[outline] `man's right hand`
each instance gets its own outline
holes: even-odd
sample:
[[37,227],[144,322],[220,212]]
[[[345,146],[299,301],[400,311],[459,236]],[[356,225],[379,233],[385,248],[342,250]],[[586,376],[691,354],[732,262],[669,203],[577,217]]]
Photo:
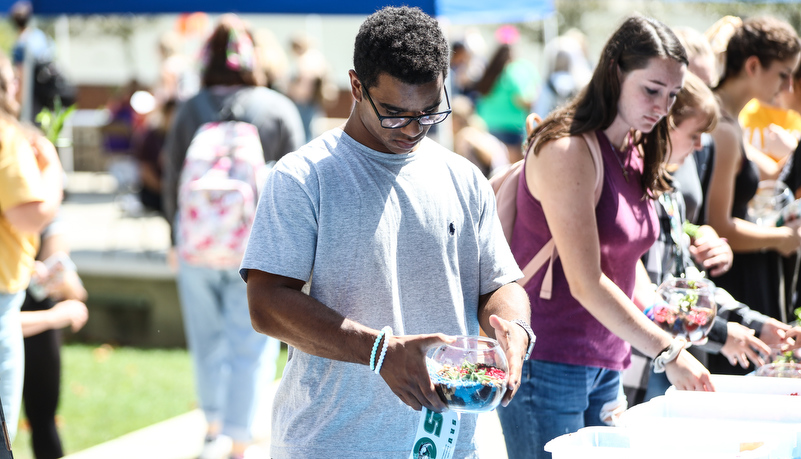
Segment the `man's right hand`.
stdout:
[[380,371],[382,377],[393,392],[406,404],[415,410],[420,411],[424,406],[430,410],[437,412],[445,411],[447,407],[437,393],[429,376],[425,360],[427,350],[438,345],[453,343],[456,337],[440,334],[394,336],[390,337],[387,352]]

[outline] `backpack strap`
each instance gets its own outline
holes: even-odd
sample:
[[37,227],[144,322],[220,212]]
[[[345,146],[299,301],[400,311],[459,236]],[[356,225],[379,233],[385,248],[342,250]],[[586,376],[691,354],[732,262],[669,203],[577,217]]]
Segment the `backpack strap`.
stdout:
[[[540,291],[540,297],[547,300],[551,298],[553,279],[553,264],[558,255],[557,249],[553,238],[547,242],[526,266],[522,269],[524,277],[517,282],[524,287],[530,280],[546,263],[548,264],[543,282]],[[582,136],[589,148],[592,159],[595,165],[595,206],[599,202],[603,187],[603,161],[599,143],[595,132],[582,133]]]
[[511,244],[511,239],[517,212],[517,203],[516,199],[519,185],[519,179],[524,167],[524,160],[519,160],[508,168],[502,173],[493,176],[489,180],[495,194],[496,200],[497,211],[507,243]]
[[[497,211],[507,243],[511,244],[512,235],[517,212],[517,196],[521,173],[524,171],[525,159],[521,159],[509,167],[502,173],[490,177],[489,181],[495,194],[496,200]],[[526,131],[530,135],[538,124],[542,123],[542,119],[537,113],[530,113],[526,119]],[[526,153],[530,148],[526,148]]]

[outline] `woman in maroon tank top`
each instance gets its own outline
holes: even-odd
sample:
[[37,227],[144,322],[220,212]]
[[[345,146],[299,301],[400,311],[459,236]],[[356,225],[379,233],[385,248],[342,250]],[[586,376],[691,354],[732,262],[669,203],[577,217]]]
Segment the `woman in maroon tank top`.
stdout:
[[[659,230],[651,199],[667,189],[663,167],[668,129],[665,117],[682,86],[687,64],[686,54],[673,32],[662,23],[636,15],[627,19],[607,42],[590,83],[571,103],[548,116],[530,135],[531,146],[518,192],[518,213],[510,245],[519,265],[523,266],[552,238],[558,251],[548,277],[542,269],[525,286],[531,300],[532,324],[538,339],[530,360],[524,364],[522,382],[514,402],[499,411],[509,457],[551,457],[543,449],[548,440],[583,427],[607,423],[609,413],[626,408],[620,397],[620,371],[629,365],[630,345],[663,364],[672,383],[680,389],[713,390],[707,370],[675,341],[644,316],[640,309],[656,300],[645,270],[637,263],[654,241]],[[603,163],[595,165],[582,134],[595,132],[601,148]],[[603,168],[603,187],[597,207],[595,203],[595,167]]]

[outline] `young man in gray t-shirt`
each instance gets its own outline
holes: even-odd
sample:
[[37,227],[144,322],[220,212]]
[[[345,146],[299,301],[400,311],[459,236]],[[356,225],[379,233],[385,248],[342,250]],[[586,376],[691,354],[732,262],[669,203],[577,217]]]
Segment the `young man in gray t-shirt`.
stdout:
[[[274,402],[271,443],[272,458],[339,457],[409,458],[422,407],[438,412],[446,409],[429,378],[424,358],[427,348],[453,341],[452,335],[479,335],[479,328],[500,341],[509,361],[509,388],[503,402],[508,404],[519,384],[522,361],[533,339],[527,330],[530,314],[527,295],[514,281],[522,277],[503,235],[490,185],[470,162],[424,137],[431,126],[445,119],[450,111],[444,81],[448,67],[448,46],[436,21],[415,8],[386,8],[367,18],[356,38],[354,69],[348,72],[355,106],[343,128],[333,129],[277,163],[264,188],[241,273],[246,282],[253,325],[259,331],[289,343],[289,360]],[[463,415],[454,457],[475,457],[475,415]],[[371,370],[371,349],[387,347],[378,377]],[[388,325],[393,334],[379,334]]]

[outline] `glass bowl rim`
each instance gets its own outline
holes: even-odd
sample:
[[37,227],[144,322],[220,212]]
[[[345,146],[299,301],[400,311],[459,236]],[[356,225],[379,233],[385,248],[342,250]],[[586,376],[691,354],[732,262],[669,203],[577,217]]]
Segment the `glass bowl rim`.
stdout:
[[[445,346],[456,349],[467,351],[475,351],[482,352],[491,351],[496,348],[500,348],[500,343],[496,340],[490,337],[469,335],[452,335],[457,339],[452,343],[441,343],[433,347],[437,348]],[[468,347],[457,343],[474,340],[478,343],[483,343],[487,345],[487,348],[473,347]]]
[[[713,295],[716,286],[712,280],[707,278],[690,279],[681,277],[673,277],[665,280],[658,287],[658,289],[685,290],[711,290]],[[674,284],[679,281],[688,282],[692,281],[704,284],[698,288],[678,286]]]
[[767,363],[757,368],[753,373],[757,376],[770,376],[763,374],[772,370],[779,372],[783,370],[792,372],[793,373],[797,372],[801,376],[801,363],[797,362],[781,362],[779,363]]

